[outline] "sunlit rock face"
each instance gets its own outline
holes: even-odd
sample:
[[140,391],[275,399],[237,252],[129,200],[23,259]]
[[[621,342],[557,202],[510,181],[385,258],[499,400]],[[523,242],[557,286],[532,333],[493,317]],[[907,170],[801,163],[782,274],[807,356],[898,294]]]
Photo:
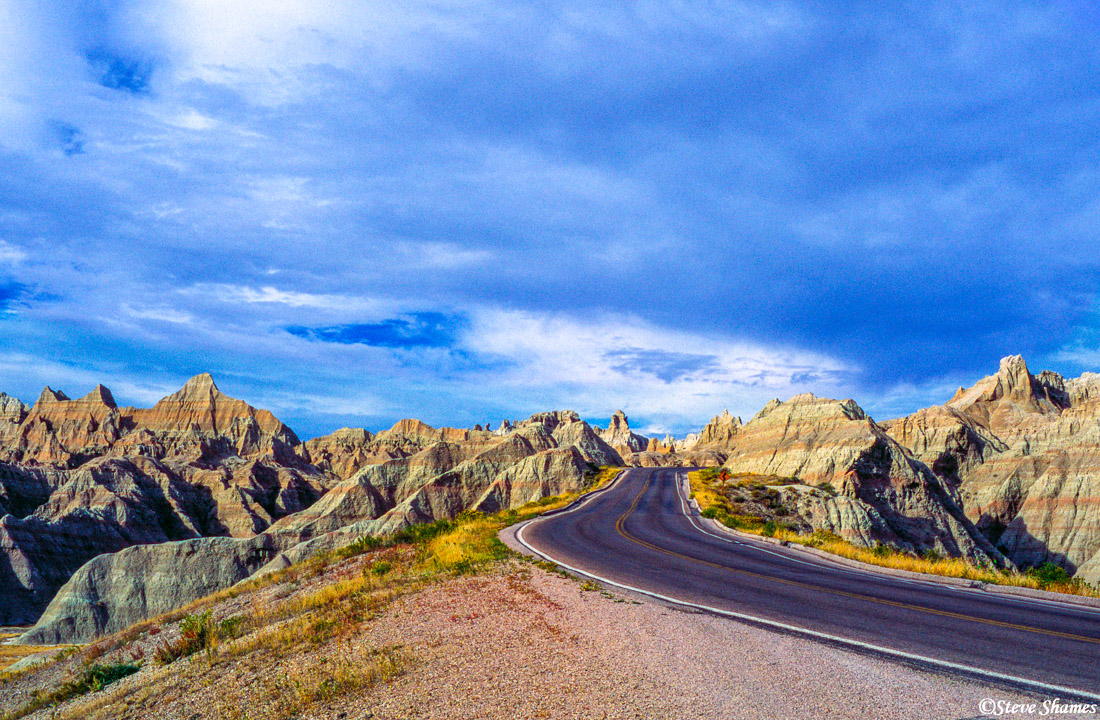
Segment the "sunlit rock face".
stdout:
[[1090,373],[1070,380],[1050,371],[1032,375],[1021,356],[1002,359],[998,372],[957,393],[948,403],[884,424],[891,436],[908,448],[958,494],[968,517],[1015,563],[1024,567],[1053,562],[1091,583],[1100,581],[1100,376]]
[[[76,401],[48,387],[31,409],[5,395],[0,398],[0,570],[0,624],[40,623],[25,638],[35,641],[83,641],[151,612],[160,612],[242,579],[283,553],[304,558],[312,548],[331,547],[339,533],[389,532],[413,523],[449,518],[472,508],[493,511],[581,487],[598,465],[622,465],[621,456],[572,411],[543,412],[519,423],[507,423],[499,432],[433,427],[411,418],[377,434],[349,428],[304,443],[271,413],[223,394],[209,375],[203,373],[149,409],[120,408],[102,385]],[[170,583],[173,572],[191,580]]]
[[7,601],[0,605],[0,623],[23,623],[35,621],[60,586],[80,567],[95,556],[133,546],[208,536],[250,537],[266,529],[273,521],[311,506],[339,478],[304,461],[294,451],[299,442],[294,433],[271,414],[221,393],[209,374],[201,374],[149,409],[118,407],[110,391],[101,385],[76,401],[48,387],[29,410],[10,398],[0,399],[0,512],[0,589]]
[[795,478],[806,485],[830,485],[839,492],[835,497],[812,495],[808,511],[813,527],[829,530],[859,544],[870,545],[880,542],[916,552],[934,551],[990,563],[1003,564],[1003,558],[965,516],[954,491],[874,422],[854,401],[823,399],[804,393],[785,402],[771,401],[729,441],[724,467],[732,473]]
[[596,431],[600,437],[620,454],[626,454],[645,450],[649,442],[647,438],[633,432],[630,427],[628,418],[622,410],[617,410],[612,417],[606,430],[596,428]]

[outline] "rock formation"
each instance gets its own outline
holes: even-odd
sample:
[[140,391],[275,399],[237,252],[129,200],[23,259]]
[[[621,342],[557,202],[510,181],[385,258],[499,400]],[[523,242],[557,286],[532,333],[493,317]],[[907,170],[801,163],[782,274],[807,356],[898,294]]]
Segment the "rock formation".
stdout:
[[873,545],[879,542],[919,553],[931,550],[942,554],[967,557],[980,562],[1002,564],[1002,556],[966,517],[953,490],[886,433],[853,400],[836,401],[803,394],[784,402],[771,402],[730,440],[725,468],[731,472],[795,478],[808,485],[829,485],[840,491],[836,497],[820,500],[812,512],[814,526],[834,532],[858,544]]
[[725,409],[722,414],[713,418],[702,430],[699,434],[695,446],[728,447],[742,430],[744,425],[739,417],[732,416]]
[[35,644],[58,644],[92,640],[97,636],[122,630],[134,623],[177,608],[243,580],[275,557],[277,549],[271,536],[259,535],[248,539],[215,537],[130,547],[117,553],[100,555],[82,566],[65,584],[37,624],[20,638],[20,642]]
[[617,410],[612,417],[606,430],[597,429],[597,434],[620,454],[639,452],[645,450],[648,444],[648,439],[633,432],[630,428],[628,418],[622,410]]
[[1100,445],[1100,376],[1089,373],[1071,380],[1049,371],[1032,376],[1021,356],[1002,359],[998,372],[955,394],[945,405],[924,409],[912,415],[884,424],[890,434],[930,467],[944,483],[956,489],[966,513],[996,546],[1022,568],[1053,562],[1089,582],[1100,582]]
[[6,401],[6,442],[0,450],[0,590],[6,600],[0,607],[0,624],[34,622],[59,588],[85,561],[131,546],[216,535],[250,537],[267,528],[276,519],[308,507],[339,479],[303,461],[293,450],[299,443],[294,433],[265,410],[259,410],[221,393],[207,373],[190,379],[183,388],[148,409],[118,408],[109,390],[101,386],[76,401],[47,387],[29,411]]
[[39,623],[23,637],[28,642],[86,641],[237,582],[276,558],[299,558],[367,533],[391,532],[413,523],[452,517],[468,509],[494,511],[580,487],[598,465],[622,465],[621,456],[571,410],[538,414],[521,423],[504,422],[501,432],[432,427],[417,420],[404,420],[377,434],[348,428],[304,443],[270,413],[222,394],[206,373],[148,409],[120,408],[102,385],[77,401],[47,387],[32,409],[6,396],[0,399],[0,427],[7,441],[0,448],[0,557],[0,624]]

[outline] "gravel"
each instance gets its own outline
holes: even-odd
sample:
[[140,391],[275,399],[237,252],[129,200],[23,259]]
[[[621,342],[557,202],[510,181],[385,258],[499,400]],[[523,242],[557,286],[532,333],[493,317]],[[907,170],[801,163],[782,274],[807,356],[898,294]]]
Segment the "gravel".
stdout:
[[[485,573],[442,580],[395,601],[346,643],[257,665],[248,659],[206,672],[200,655],[159,670],[151,668],[117,683],[119,698],[129,692],[130,702],[91,695],[64,709],[82,718],[155,718],[197,720],[253,715],[249,707],[225,708],[225,699],[261,692],[263,678],[316,665],[338,657],[365,657],[363,649],[398,646],[408,661],[404,674],[392,680],[325,701],[293,716],[298,720],[370,718],[374,720],[466,718],[485,720],[523,718],[674,719],[894,718],[976,718],[982,698],[1023,701],[1025,697],[966,680],[932,673],[721,618],[617,596],[594,585],[539,569],[524,561],[513,560]],[[23,694],[73,669],[58,667],[4,686],[4,695]],[[213,609],[217,618],[277,590],[268,587],[256,597],[235,599]],[[152,704],[131,704],[141,687],[157,688]]]

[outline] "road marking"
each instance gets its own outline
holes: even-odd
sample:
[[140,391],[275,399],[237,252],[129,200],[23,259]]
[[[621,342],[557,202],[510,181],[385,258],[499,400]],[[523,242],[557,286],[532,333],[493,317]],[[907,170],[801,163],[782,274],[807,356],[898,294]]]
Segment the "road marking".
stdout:
[[967,594],[980,594],[986,599],[992,599],[1009,604],[1021,604],[1052,608],[1065,612],[1087,615],[1100,615],[1100,608],[1063,601],[1040,598],[1033,598],[970,587],[947,584],[930,579],[913,579],[883,574],[872,569],[853,568],[831,562],[823,558],[811,560],[799,558],[756,544],[763,541],[751,542],[717,534],[700,525],[688,510],[685,504],[685,496],[679,481],[676,486],[682,512],[692,525],[702,533],[719,540],[748,548],[790,561],[818,568],[881,579],[888,578],[890,582],[894,582],[954,591]]
[[969,666],[911,653],[813,630],[769,619],[702,604],[690,602],[615,581],[572,566],[536,549],[524,540],[523,533],[527,526],[537,521],[538,518],[524,522],[516,532],[516,539],[533,554],[573,572],[613,587],[647,596],[675,605],[701,610],[715,614],[833,643],[845,647],[861,649],[878,655],[920,664],[936,668],[1027,688],[1038,689],[1061,698],[1077,697],[1100,702],[1100,694],[1096,694]]
[[616,521],[615,529],[623,538],[652,550],[696,563],[755,578],[859,600],[930,614],[1016,630],[1037,633],[1076,641],[1100,644],[1100,638],[1095,638],[983,618],[896,601],[834,589],[732,567],[687,555],[663,548],[629,534],[624,529],[625,520],[635,511],[640,500],[649,486],[652,479],[651,473],[629,507]]
[[831,562],[824,558],[804,559],[763,547],[759,543],[763,541],[749,541],[736,539],[713,532],[698,523],[686,507],[684,494],[678,482],[676,487],[682,511],[691,524],[702,533],[718,540],[772,555],[790,561],[822,569],[883,579],[888,578],[890,582],[909,584],[946,590],[967,594],[980,595],[986,599],[994,599],[1009,605],[1014,604],[1030,605],[1057,609],[1064,612],[1086,615],[1100,615],[1100,608],[1091,606],[1072,603],[1062,600],[1026,597],[979,588],[947,584],[931,579],[913,579],[880,573],[870,568],[854,568]]

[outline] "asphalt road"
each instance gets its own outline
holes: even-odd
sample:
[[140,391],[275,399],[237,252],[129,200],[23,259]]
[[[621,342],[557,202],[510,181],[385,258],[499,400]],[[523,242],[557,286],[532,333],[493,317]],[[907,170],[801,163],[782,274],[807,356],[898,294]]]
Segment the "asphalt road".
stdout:
[[1014,597],[847,568],[803,556],[769,543],[737,539],[705,529],[686,501],[677,476],[682,469],[631,469],[608,489],[563,512],[534,520],[515,531],[521,543],[549,560],[602,581],[713,612],[907,662],[978,677],[1059,697],[1100,702],[1100,609]]

